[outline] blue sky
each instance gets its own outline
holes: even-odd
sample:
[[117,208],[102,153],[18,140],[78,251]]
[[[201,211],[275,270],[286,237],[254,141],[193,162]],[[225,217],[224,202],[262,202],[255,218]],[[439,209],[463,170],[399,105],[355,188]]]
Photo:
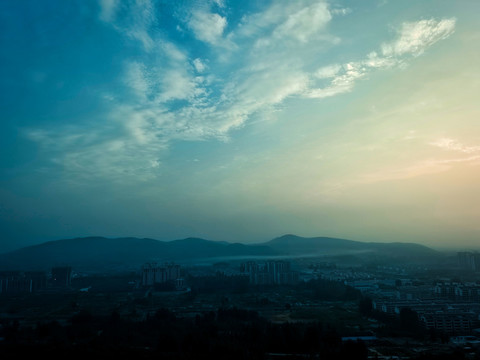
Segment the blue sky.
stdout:
[[0,225],[2,249],[7,250],[47,240],[88,235],[149,237],[166,240],[194,236],[217,240],[257,242],[287,233],[309,236],[334,236],[366,241],[413,241],[435,246],[477,246],[479,235],[480,130],[478,120],[480,34],[478,1],[395,1],[379,0],[357,1],[172,1],[134,0],[46,1],[1,1],[0,6],[0,112]]

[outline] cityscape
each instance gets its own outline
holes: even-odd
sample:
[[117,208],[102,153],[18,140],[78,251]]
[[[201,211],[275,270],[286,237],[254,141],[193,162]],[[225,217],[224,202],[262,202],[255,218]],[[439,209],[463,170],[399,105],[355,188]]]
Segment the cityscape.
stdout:
[[0,0],[0,360],[29,358],[83,360],[87,359],[246,360],[480,360],[480,0]]
[[[353,265],[350,260],[335,256],[301,257],[295,259],[265,258],[212,260],[206,263],[145,262],[135,270],[127,266],[105,273],[65,266],[55,266],[47,271],[0,271],[0,349],[6,354],[29,354],[35,351],[55,351],[54,356],[75,351],[79,355],[92,350],[100,354],[125,351],[145,358],[164,357],[168,358],[223,357],[265,359],[290,358],[346,358],[355,354],[355,359],[477,359],[480,349],[480,252],[451,252],[439,262],[376,264],[372,262]],[[285,336],[284,331],[295,332],[281,341],[256,343],[244,338],[252,330],[258,337]],[[205,325],[211,332],[201,345],[194,342],[184,349],[182,344],[196,331],[206,332]],[[132,328],[141,329],[156,326],[151,335],[135,336],[129,334]],[[165,343],[157,338],[165,325],[172,328]],[[132,341],[122,342],[124,336],[133,336]],[[230,346],[219,346],[227,340]],[[115,318],[116,329],[110,328]]]

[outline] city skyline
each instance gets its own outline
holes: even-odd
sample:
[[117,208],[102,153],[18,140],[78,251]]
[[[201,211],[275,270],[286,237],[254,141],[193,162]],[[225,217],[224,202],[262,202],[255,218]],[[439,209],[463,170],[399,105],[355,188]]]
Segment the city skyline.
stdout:
[[266,241],[286,233],[307,237],[326,236],[362,241],[415,242],[434,247],[478,248],[480,203],[480,129],[476,122],[479,116],[480,54],[479,2],[472,1],[308,1],[178,1],[128,1],[108,0],[68,2],[51,0],[46,2],[5,1],[0,4],[1,43],[0,202],[0,252],[49,240],[88,236],[122,237],[131,236],[170,240],[189,237],[250,243]]

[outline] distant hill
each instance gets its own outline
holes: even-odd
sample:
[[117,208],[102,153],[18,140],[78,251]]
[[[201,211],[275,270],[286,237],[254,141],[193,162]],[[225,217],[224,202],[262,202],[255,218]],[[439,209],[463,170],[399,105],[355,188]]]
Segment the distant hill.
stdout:
[[0,255],[0,270],[49,270],[52,266],[69,265],[77,269],[88,270],[100,270],[133,268],[138,268],[144,263],[150,261],[164,262],[169,261],[183,262],[225,257],[242,257],[291,256],[295,257],[304,256],[352,256],[353,262],[357,259],[395,259],[403,261],[421,261],[438,257],[439,253],[425,246],[409,243],[385,243],[365,242],[325,237],[305,238],[293,235],[285,235],[264,243],[248,245],[239,243],[232,243],[194,238],[169,241],[162,241],[151,239],[89,237],[52,241],[37,245],[24,248]]
[[280,254],[285,254],[301,256],[322,256],[355,255],[365,257],[369,255],[376,256],[384,256],[395,259],[414,260],[419,261],[438,257],[440,253],[432,249],[422,245],[413,243],[405,243],[395,242],[391,243],[369,242],[362,242],[337,238],[321,237],[306,238],[288,234],[264,243],[262,245],[267,246]]
[[151,261],[162,262],[233,256],[255,256],[274,255],[273,250],[265,246],[250,246],[242,244],[213,241],[195,238],[170,241],[161,241],[152,239],[88,237],[53,241],[27,247],[0,255],[0,270],[12,270],[16,269],[29,270],[47,270],[53,266],[65,265],[85,269],[109,269],[127,267],[137,267],[146,262]]

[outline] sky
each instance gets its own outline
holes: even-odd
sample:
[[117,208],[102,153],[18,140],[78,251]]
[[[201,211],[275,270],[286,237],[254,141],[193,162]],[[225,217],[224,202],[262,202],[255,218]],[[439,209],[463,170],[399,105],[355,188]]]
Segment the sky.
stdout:
[[189,237],[248,243],[262,242],[287,233],[303,236],[328,236],[363,241],[414,242],[436,247],[479,248],[480,241],[480,29],[478,0],[327,0],[244,0],[160,1],[149,0],[3,0],[0,9],[0,252],[51,240],[89,236],[121,237],[128,236],[171,240]]

